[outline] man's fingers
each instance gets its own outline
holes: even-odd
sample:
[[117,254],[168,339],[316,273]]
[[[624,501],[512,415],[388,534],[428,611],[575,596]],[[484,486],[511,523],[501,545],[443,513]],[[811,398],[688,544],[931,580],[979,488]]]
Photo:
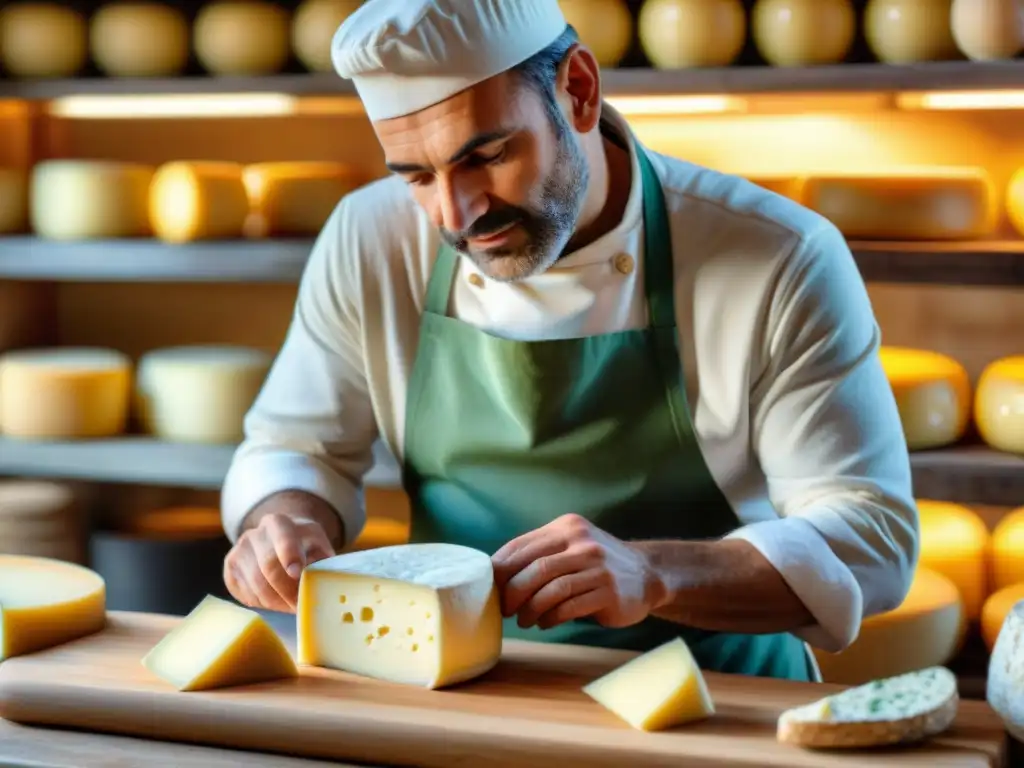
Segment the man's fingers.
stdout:
[[240,603],[247,606],[252,606],[255,602],[255,598],[250,591],[234,563],[237,557],[236,552],[231,552],[225,560],[223,577],[225,584],[230,594]]
[[599,588],[571,597],[540,616],[536,622],[538,627],[542,629],[548,629],[573,620],[594,616],[612,605],[614,598],[612,591],[606,588]]
[[[296,582],[300,576],[302,571],[306,564],[306,555],[301,544],[298,528],[292,520],[284,516],[278,515],[272,515],[263,520],[259,531],[272,543],[277,561],[283,574]],[[281,595],[288,597],[289,588],[283,584],[276,583],[271,574],[267,573],[267,578],[280,593],[282,586],[285,590]]]
[[255,537],[254,546],[241,551],[239,557],[239,574],[245,581],[260,607],[283,612],[294,612],[294,606],[280,593],[267,576],[267,572],[271,573],[276,581],[295,586],[295,583],[284,571],[271,544],[262,537]]
[[549,583],[567,575],[587,570],[590,566],[586,553],[578,550],[569,549],[554,554],[538,557],[527,564],[506,582],[502,591],[502,606],[504,614],[509,616],[519,613],[521,608]]
[[512,541],[492,556],[492,563],[494,567],[496,581],[500,589],[504,589],[507,583],[535,561],[564,551],[568,545],[567,541],[553,532],[539,529]]
[[532,627],[541,616],[552,613],[562,605],[569,603],[580,596],[601,588],[608,583],[608,575],[602,568],[571,572],[548,581],[526,602],[518,612],[518,622],[521,627]]

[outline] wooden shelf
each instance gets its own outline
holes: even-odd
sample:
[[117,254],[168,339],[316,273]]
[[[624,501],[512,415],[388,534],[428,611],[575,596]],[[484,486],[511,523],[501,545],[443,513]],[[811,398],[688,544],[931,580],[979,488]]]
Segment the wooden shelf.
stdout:
[[[628,67],[604,70],[603,85],[605,95],[738,94],[944,90],[979,90],[1024,88],[1024,60],[994,62],[949,61],[904,65],[864,63],[795,68],[781,68],[759,65],[741,65],[721,68],[660,70],[644,67]],[[355,95],[351,83],[331,73],[317,74],[300,73],[257,77],[192,76],[154,79],[89,77],[53,80],[0,80],[0,98],[46,100],[72,95],[143,95],[233,93],[283,93],[299,96],[324,96]]]
[[983,446],[963,446],[930,451],[912,452],[911,457],[915,495],[919,498],[931,498],[967,504],[981,504],[1014,508],[1024,506],[1024,456],[998,452]]

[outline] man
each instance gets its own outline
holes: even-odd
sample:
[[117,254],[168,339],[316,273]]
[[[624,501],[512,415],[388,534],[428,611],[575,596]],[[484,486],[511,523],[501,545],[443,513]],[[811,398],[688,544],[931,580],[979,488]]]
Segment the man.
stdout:
[[805,680],[817,674],[805,644],[836,652],[854,640],[862,618],[899,605],[916,564],[918,530],[905,443],[893,397],[877,356],[880,335],[861,279],[841,234],[824,218],[750,183],[646,150],[602,98],[599,68],[551,0],[369,0],[337,31],[332,48],[336,70],[356,85],[393,174],[342,199],[314,247],[286,342],[246,422],[247,436],[227,477],[223,497],[224,526],[235,545],[224,566],[228,588],[245,605],[294,611],[300,568],[352,542],[365,523],[359,488],[379,434],[403,464],[405,486],[413,502],[413,540],[464,543],[492,554],[509,636],[644,650],[680,634],[706,669]]

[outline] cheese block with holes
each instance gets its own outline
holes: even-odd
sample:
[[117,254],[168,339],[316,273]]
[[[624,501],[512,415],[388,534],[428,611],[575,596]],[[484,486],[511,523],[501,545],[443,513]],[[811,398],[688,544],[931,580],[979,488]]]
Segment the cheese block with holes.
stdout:
[[993,591],[1024,582],[1024,506],[1006,513],[993,528],[990,543],[990,567],[991,587]]
[[968,507],[950,502],[918,499],[916,503],[920,521],[920,546],[919,565],[943,574],[955,584],[964,601],[965,616],[972,621],[978,619],[984,601],[988,594],[989,549],[991,534],[983,519]]
[[989,364],[982,372],[975,389],[974,410],[974,419],[983,440],[997,450],[1024,455],[1024,355],[999,359]]
[[895,397],[908,449],[913,451],[941,447],[958,441],[963,435],[970,421],[971,407],[970,379],[964,366],[950,357],[925,350],[883,346],[878,354]]
[[297,616],[299,664],[332,668],[388,681],[434,689],[470,680],[492,669],[501,655],[502,619],[491,559],[484,551],[440,542],[399,545],[343,554],[313,563],[301,575]]
[[249,213],[249,199],[243,179],[243,165],[235,163],[216,161],[176,161],[161,166],[153,178],[149,196],[150,213],[154,234],[164,241],[178,244],[192,241],[216,239],[234,239],[242,236]]
[[244,179],[250,202],[251,216],[246,228],[248,234],[257,237],[292,237],[317,235],[342,198],[360,185],[362,179],[349,165],[332,162],[269,162],[250,165],[245,168]]

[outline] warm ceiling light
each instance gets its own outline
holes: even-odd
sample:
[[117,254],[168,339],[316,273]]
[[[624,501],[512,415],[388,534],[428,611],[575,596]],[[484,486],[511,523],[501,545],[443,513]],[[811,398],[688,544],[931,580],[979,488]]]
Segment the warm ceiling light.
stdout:
[[92,95],[67,96],[55,99],[49,104],[49,112],[54,116],[76,119],[130,119],[214,117],[219,118],[285,116],[297,112],[297,97],[280,93],[244,94],[220,94],[187,95],[181,94],[149,96],[135,95],[108,96]]
[[897,103],[900,108],[907,109],[939,110],[985,110],[1018,109],[1024,108],[1024,90],[1003,90],[1005,91],[919,92],[910,92],[897,94]]

